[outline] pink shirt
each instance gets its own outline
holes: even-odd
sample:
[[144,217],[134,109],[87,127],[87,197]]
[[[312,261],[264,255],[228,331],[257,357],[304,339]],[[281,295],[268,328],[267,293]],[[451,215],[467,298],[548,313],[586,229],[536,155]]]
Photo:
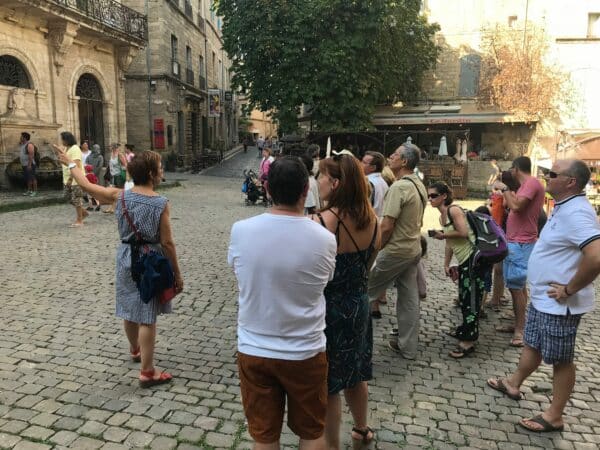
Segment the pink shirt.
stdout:
[[543,187],[539,180],[530,175],[524,182],[516,193],[518,197],[523,197],[530,200],[528,205],[524,210],[517,212],[510,210],[507,221],[507,238],[509,242],[524,243],[535,243],[538,236],[538,220],[544,201],[545,192]]

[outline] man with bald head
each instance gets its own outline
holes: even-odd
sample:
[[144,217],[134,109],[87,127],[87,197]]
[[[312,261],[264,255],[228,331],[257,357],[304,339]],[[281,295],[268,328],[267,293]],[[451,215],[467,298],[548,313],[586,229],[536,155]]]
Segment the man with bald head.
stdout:
[[520,387],[526,378],[538,368],[542,361],[553,366],[553,397],[550,406],[538,416],[520,421],[521,426],[535,432],[558,431],[564,429],[562,415],[575,383],[575,366],[573,362],[577,329],[583,315],[594,308],[594,289],[592,283],[600,272],[600,227],[593,209],[583,191],[590,177],[590,170],[581,160],[558,160],[546,175],[546,189],[555,201],[555,207],[544,228],[530,256],[527,277],[529,281],[531,303],[528,308],[524,336],[524,346],[517,369],[514,373],[506,378],[492,378],[488,380],[488,385],[515,400],[521,400]]

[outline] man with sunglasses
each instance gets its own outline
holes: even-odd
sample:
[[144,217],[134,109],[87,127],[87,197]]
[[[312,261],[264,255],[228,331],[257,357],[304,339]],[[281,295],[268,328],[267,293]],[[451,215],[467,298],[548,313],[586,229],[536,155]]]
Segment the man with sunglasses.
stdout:
[[510,345],[516,347],[523,347],[523,334],[527,302],[527,291],[526,287],[527,277],[528,261],[538,236],[538,221],[544,201],[544,188],[538,179],[531,175],[531,161],[528,157],[522,156],[515,159],[510,169],[511,175],[519,182],[520,186],[516,192],[511,191],[504,183],[497,181],[492,186],[503,193],[505,205],[510,209],[506,225],[506,230],[509,253],[503,264],[503,271],[506,285],[511,293],[515,318],[514,326],[498,326],[497,331],[512,332],[513,336]]
[[488,380],[488,385],[515,400],[521,400],[520,387],[526,378],[538,368],[542,361],[553,366],[553,394],[551,404],[544,412],[533,418],[520,420],[520,425],[529,430],[539,432],[560,431],[564,428],[562,414],[574,387],[575,379],[574,351],[577,330],[582,316],[594,308],[594,288],[592,284],[600,272],[600,227],[594,210],[587,199],[583,190],[590,177],[590,171],[584,162],[577,160],[559,160],[546,175],[547,189],[557,203],[531,255],[528,274],[532,304],[528,308],[524,339],[525,344],[516,372],[505,378],[492,378]]

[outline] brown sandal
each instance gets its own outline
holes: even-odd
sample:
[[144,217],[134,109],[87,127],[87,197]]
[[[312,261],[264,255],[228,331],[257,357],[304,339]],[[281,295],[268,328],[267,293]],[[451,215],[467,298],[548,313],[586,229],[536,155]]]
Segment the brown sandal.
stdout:
[[351,432],[357,434],[362,437],[356,439],[352,433],[353,446],[353,450],[359,450],[369,446],[374,439],[375,435],[374,431],[369,427],[364,430],[358,429],[360,428],[353,427]]

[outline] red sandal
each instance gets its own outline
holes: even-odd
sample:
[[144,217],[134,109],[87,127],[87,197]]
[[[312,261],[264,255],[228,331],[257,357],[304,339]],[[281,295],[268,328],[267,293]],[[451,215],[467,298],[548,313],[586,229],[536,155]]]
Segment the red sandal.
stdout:
[[133,362],[141,362],[141,351],[139,345],[136,350],[130,350],[130,352],[131,358]]
[[[171,382],[173,378],[171,374],[166,372],[161,372],[159,378],[155,379],[156,370],[153,369],[148,371],[140,371],[139,384],[141,388],[146,388]],[[148,378],[143,380],[142,377]]]

